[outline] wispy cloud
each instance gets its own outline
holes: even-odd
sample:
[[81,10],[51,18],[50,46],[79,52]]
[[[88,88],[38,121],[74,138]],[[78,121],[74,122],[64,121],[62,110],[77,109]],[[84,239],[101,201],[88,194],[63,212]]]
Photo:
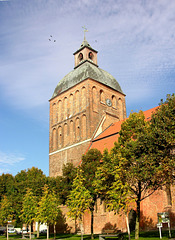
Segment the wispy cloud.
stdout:
[[0,152],[0,161],[1,165],[7,165],[5,166],[12,165],[13,165],[20,162],[25,160],[25,157],[20,155],[21,154],[9,153],[5,153],[1,151]]

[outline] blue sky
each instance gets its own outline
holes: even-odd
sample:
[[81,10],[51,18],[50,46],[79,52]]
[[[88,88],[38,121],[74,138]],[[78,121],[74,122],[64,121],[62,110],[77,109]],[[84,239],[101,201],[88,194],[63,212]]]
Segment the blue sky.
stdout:
[[[98,61],[99,67],[111,73],[119,82],[126,97],[127,115],[132,111],[145,110],[157,106],[161,99],[166,99],[166,95],[175,92],[175,0],[169,0],[63,0],[0,0],[0,173],[10,173],[15,175],[22,170],[34,166],[40,168],[48,177],[49,173],[49,101],[56,86],[61,79],[74,68],[74,58],[73,53],[80,47],[84,35],[82,26],[86,26],[88,30],[86,37],[91,46],[98,51]],[[48,40],[52,34],[52,41]]]

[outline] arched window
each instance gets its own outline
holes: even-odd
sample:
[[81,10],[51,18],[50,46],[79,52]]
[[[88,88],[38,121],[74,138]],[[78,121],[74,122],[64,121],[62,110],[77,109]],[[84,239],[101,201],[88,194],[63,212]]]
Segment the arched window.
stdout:
[[67,97],[65,97],[64,100],[64,110],[63,108],[64,114],[64,119],[68,118],[67,117]]
[[83,86],[82,91],[81,98],[82,110],[86,108],[86,88],[84,87]]
[[76,120],[75,127],[77,128],[75,129],[76,135],[76,140],[79,141],[80,139],[80,121],[78,117]]
[[88,56],[90,60],[94,61],[93,60],[94,56],[92,52],[89,52]]
[[121,120],[123,120],[123,104],[121,98],[119,98],[118,100],[118,104],[119,118]]
[[93,111],[99,112],[98,111],[98,107],[97,103],[98,105],[97,98],[97,91],[96,87],[93,87],[92,89],[92,93],[93,99],[92,97]]
[[62,119],[61,120],[62,114],[62,102],[63,101],[59,100],[58,105],[58,121],[59,123]]
[[79,61],[82,61],[83,59],[83,54],[81,52],[78,56]]
[[100,101],[103,103],[105,103],[105,99],[104,92],[103,90],[100,90]]
[[117,108],[117,101],[115,96],[113,94],[112,99],[112,107]]
[[70,143],[73,143],[74,141],[74,131],[73,122],[71,119],[70,124],[70,133],[69,131],[70,137]]
[[77,114],[79,111],[79,100],[80,102],[79,96],[79,92],[78,89],[75,93],[75,109]]
[[64,125],[64,146],[66,146],[68,142],[68,126],[66,122]]
[[73,103],[74,105],[73,100],[73,94],[70,94],[69,101],[70,117],[73,115]]
[[62,146],[62,128],[63,127],[59,126],[58,131],[58,147],[61,148]]
[[55,102],[52,106],[52,109],[53,113],[52,114],[53,124],[55,124],[57,119],[56,107],[56,103]]
[[53,147],[53,151],[55,151],[57,147],[57,137],[56,130],[54,127],[52,134]]
[[87,138],[86,133],[87,135],[86,126],[86,115],[83,115],[82,118],[82,132],[81,130],[82,134],[82,138],[83,140]]

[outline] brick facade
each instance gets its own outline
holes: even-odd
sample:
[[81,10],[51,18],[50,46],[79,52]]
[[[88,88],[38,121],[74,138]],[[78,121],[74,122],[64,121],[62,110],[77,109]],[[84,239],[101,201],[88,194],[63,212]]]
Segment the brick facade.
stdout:
[[[107,128],[112,123],[124,119],[126,116],[125,95],[121,92],[113,88],[108,86],[108,79],[105,79],[106,84],[104,84],[86,76],[82,81],[78,81],[78,78],[74,80],[69,78],[67,85],[71,87],[65,87],[65,79],[63,82],[63,87],[58,87],[56,94],[50,101],[50,123],[49,156],[49,166],[50,176],[57,176],[62,174],[62,165],[70,162],[77,166],[81,160],[82,154],[84,154],[94,134],[97,134]],[[87,60],[93,67],[94,71],[99,71],[97,64],[97,51],[91,48],[89,44],[85,41],[85,46],[81,47],[78,51],[74,53],[75,59],[75,68],[78,73],[80,68],[84,67],[84,68],[81,74],[85,74],[86,66]],[[75,80],[75,84],[71,83]],[[108,76],[110,74],[104,73]],[[106,101],[109,101],[108,105]]]

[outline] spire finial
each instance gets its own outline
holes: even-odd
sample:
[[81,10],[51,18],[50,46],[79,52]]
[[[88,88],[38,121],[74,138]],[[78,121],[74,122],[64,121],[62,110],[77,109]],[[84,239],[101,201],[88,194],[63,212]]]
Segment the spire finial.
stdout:
[[81,27],[84,29],[84,41],[86,41],[86,37],[85,32],[88,32],[87,28],[84,26]]

